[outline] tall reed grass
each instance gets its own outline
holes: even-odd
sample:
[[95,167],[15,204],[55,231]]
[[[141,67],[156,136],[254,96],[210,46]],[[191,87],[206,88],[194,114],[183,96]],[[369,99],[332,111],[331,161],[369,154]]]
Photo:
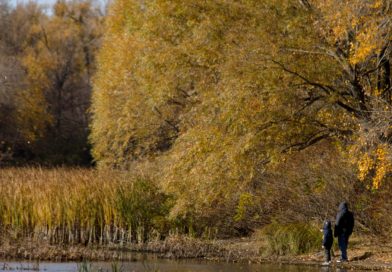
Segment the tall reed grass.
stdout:
[[54,169],[32,168],[9,168],[0,170],[0,230],[13,238],[27,237],[32,239],[45,240],[53,244],[103,244],[141,242],[155,232],[155,235],[165,227],[165,217],[169,209],[169,198],[164,194],[160,192],[158,188],[152,181],[141,178],[135,178],[126,173],[118,171],[100,171],[88,169],[72,169],[62,168]]

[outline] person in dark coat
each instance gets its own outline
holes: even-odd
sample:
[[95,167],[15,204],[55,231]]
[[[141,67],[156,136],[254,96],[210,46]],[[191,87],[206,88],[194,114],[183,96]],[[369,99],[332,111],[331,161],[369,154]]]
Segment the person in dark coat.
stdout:
[[347,249],[349,241],[349,238],[353,231],[354,223],[354,217],[352,212],[348,210],[348,205],[346,202],[342,202],[339,206],[339,210],[336,217],[336,221],[335,225],[334,236],[338,238],[338,242],[339,248],[341,252],[341,257],[339,262],[343,262],[348,261],[347,254]]
[[324,249],[325,253],[325,263],[324,261],[323,265],[329,265],[331,261],[331,250],[333,243],[333,232],[331,226],[331,222],[329,221],[325,221],[323,227],[323,240],[322,245]]

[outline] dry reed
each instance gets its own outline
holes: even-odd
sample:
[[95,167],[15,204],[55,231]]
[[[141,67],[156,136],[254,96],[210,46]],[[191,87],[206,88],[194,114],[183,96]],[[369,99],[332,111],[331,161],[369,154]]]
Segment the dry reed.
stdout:
[[127,173],[116,171],[100,171],[89,169],[74,169],[60,168],[54,169],[32,168],[9,168],[0,170],[0,229],[12,239],[27,238],[47,241],[51,244],[121,244],[139,242],[147,239],[150,233],[157,233],[167,211],[166,203],[167,197],[159,191],[153,182],[140,178],[133,178]]

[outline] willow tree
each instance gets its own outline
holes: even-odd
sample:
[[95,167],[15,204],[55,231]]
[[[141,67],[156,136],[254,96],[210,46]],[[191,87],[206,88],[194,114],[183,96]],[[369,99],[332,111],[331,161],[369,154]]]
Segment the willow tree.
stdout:
[[[362,123],[372,124],[372,112],[380,101],[390,103],[387,97],[390,76],[385,65],[390,53],[387,33],[390,33],[388,2],[349,5],[349,1],[248,1],[136,1],[116,0],[110,12],[103,46],[99,56],[99,66],[93,99],[93,121],[91,138],[94,145],[94,156],[100,165],[128,168],[134,162],[151,159],[159,170],[155,175],[164,189],[178,197],[171,214],[184,218],[204,218],[203,222],[230,224],[240,219],[244,206],[253,207],[258,203],[257,191],[262,190],[265,173],[276,164],[281,164],[294,152],[301,152],[316,144],[339,143],[334,152],[355,146],[362,150],[363,145],[360,140]],[[380,32],[375,40],[363,38],[370,28]],[[331,13],[331,6],[341,4],[341,17]],[[364,43],[374,41],[377,45],[370,49]],[[377,139],[383,139],[383,134],[378,134]]]
[[[100,164],[118,167],[128,167],[131,162],[145,158],[155,158],[165,175],[158,177],[165,189],[179,197],[172,215],[199,214],[212,203],[216,203],[214,212],[206,212],[207,217],[213,218],[213,214],[227,217],[220,211],[228,205],[233,209],[226,209],[232,214],[241,193],[246,191],[256,175],[256,167],[264,157],[262,153],[256,153],[260,145],[255,132],[262,119],[261,104],[263,93],[258,91],[263,83],[261,52],[257,45],[262,43],[262,16],[256,14],[262,5],[255,3],[244,4],[240,3],[234,5],[228,1],[208,1],[201,3],[190,3],[182,1],[115,1],[109,16],[105,39],[99,58],[99,69],[96,78],[92,109],[93,113],[92,140],[94,144],[94,155]],[[241,58],[249,58],[249,62],[241,63]],[[252,109],[246,105],[253,102]]]

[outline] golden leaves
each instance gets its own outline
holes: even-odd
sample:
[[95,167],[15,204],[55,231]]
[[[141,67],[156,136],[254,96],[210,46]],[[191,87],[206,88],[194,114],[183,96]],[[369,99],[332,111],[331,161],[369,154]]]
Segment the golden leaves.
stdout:
[[385,1],[381,0],[368,1],[356,0],[345,1],[337,0],[330,0],[326,1],[313,1],[315,6],[319,9],[321,17],[321,25],[322,30],[332,43],[343,43],[348,41],[350,52],[350,62],[354,65],[363,62],[373,55],[378,53],[385,44],[384,39],[390,28],[390,24],[388,23],[389,13],[384,12],[384,7]]
[[378,189],[380,186],[382,181],[388,172],[392,171],[392,166],[390,149],[386,144],[379,146],[376,151],[377,164],[375,176],[373,180],[373,188]]
[[388,173],[392,171],[391,152],[390,148],[385,144],[381,144],[376,149],[371,152],[367,152],[362,154],[357,161],[358,165],[358,169],[359,171],[358,176],[361,181],[366,181],[371,175],[371,187],[374,189],[378,189],[382,184],[382,182]]
[[373,170],[374,165],[374,161],[369,154],[365,153],[367,154],[363,154],[363,156],[359,159],[358,163],[359,175],[359,179],[362,181],[364,181],[367,176],[367,175],[372,168]]

